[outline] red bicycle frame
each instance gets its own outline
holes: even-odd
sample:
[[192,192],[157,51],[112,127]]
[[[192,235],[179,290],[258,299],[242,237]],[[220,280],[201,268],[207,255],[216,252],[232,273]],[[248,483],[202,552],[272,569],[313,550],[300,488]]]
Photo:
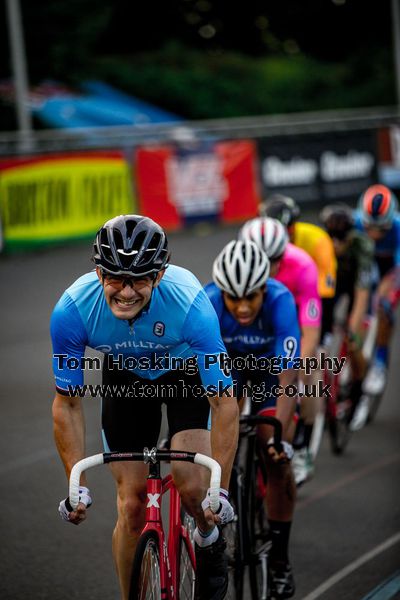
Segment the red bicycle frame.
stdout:
[[[139,541],[150,532],[156,537],[159,557],[159,567],[161,594],[161,600],[179,600],[180,574],[179,570],[180,560],[181,539],[185,545],[193,571],[195,571],[195,553],[187,529],[181,521],[181,501],[171,475],[161,478],[160,471],[160,461],[168,461],[175,460],[195,463],[206,467],[211,471],[210,484],[210,507],[213,512],[218,511],[221,469],[218,463],[209,457],[199,453],[176,451],[161,451],[154,448],[149,451],[146,447],[143,452],[105,453],[96,455],[83,459],[74,465],[70,476],[69,497],[71,505],[75,510],[79,502],[79,486],[82,473],[87,469],[105,463],[128,461],[143,461],[149,465],[149,474],[147,478],[147,500],[145,516],[145,525],[141,533]],[[162,497],[166,492],[170,492],[169,524],[168,543],[166,539],[162,519],[161,509]]]
[[[169,600],[178,598],[180,581],[178,554],[180,546],[180,539],[184,541],[194,571],[196,563],[194,550],[186,529],[181,522],[181,500],[170,474],[161,480],[159,472],[159,464],[150,466],[150,473],[147,480],[147,500],[145,522],[141,535],[150,530],[156,533],[159,545],[160,569],[162,599]],[[168,491],[170,492],[169,525],[168,543],[167,544],[162,522],[161,505],[161,499]]]

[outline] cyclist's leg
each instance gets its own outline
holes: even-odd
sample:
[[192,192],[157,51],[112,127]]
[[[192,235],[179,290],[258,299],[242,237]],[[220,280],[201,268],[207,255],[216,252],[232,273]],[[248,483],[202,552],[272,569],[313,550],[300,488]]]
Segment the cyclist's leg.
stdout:
[[146,465],[139,463],[113,463],[110,468],[116,483],[117,491],[117,510],[118,518],[113,532],[112,543],[112,549],[123,600],[127,599],[129,595],[129,590],[134,554],[139,537],[144,524],[145,510],[146,484],[147,469]]
[[[219,530],[214,524],[212,520],[206,520],[201,504],[207,493],[209,476],[205,469],[197,465],[181,462],[172,464],[172,472],[175,484],[180,494],[186,510],[195,518],[197,526],[194,534],[197,569],[195,598],[223,598],[228,584],[228,573],[227,558],[225,554],[225,542]],[[184,377],[185,389],[184,397],[165,399],[171,439],[171,448],[207,454],[211,455],[209,424],[210,407],[208,400],[204,395],[200,397],[191,391],[192,386],[198,389],[201,383],[199,375]],[[176,375],[171,373],[169,377],[172,383]]]
[[[195,518],[196,522],[204,532],[212,528],[205,520],[201,504],[206,495],[208,487],[209,473],[201,466],[183,462],[173,462],[171,468],[175,484],[178,490],[186,510],[190,514]],[[210,434],[208,430],[196,428],[198,429],[188,429],[176,432],[172,437],[171,444],[171,449],[177,449],[211,455]]]
[[[290,463],[274,463],[268,454],[267,443],[273,434],[273,429],[269,426],[263,425],[258,428],[258,437],[262,448],[265,461],[265,467],[267,474],[267,492],[265,498],[265,504],[269,522],[272,545],[270,556],[270,568],[272,579],[272,587],[274,591],[282,590],[289,597],[294,594],[294,584],[292,572],[289,560],[289,543],[291,526],[295,507],[296,495],[296,488]],[[258,404],[253,404],[253,411],[258,414],[275,415],[276,398],[269,398]],[[285,437],[286,441],[291,442],[295,431],[295,425],[298,415],[296,415],[291,430]],[[278,378],[263,376],[267,379],[265,389],[268,391]]]
[[376,345],[373,362],[365,379],[364,386],[364,390],[367,394],[374,395],[382,394],[387,380],[387,370],[389,362],[389,351],[390,343],[394,328],[395,318],[395,309],[399,301],[400,296],[399,275],[399,267],[391,271],[384,276],[379,285],[376,295],[376,312],[378,320],[377,330]]
[[[318,379],[318,373],[314,370],[310,371],[305,371],[301,372],[300,377],[306,392],[301,399],[300,412],[301,418],[298,428],[298,434],[295,446],[296,450],[294,460],[292,465],[295,477],[296,484],[299,485],[311,478],[314,472],[314,462],[310,450],[311,438],[315,419],[320,407],[320,398],[312,392],[318,389],[317,383]],[[315,366],[318,364],[317,349],[320,339],[321,331],[319,327],[303,326],[302,331],[301,349],[302,358],[306,360],[313,358]]]
[[[171,449],[183,450],[203,453],[207,455],[211,455],[209,424],[210,407],[207,397],[198,393],[201,388],[201,380],[198,374],[189,375],[183,372],[170,372],[163,378],[169,389],[164,398],[167,416]],[[183,462],[171,462],[171,468],[174,481],[187,511],[206,527],[201,504],[207,492],[209,474],[207,470],[201,466]]]
[[[117,521],[113,534],[113,552],[123,600],[128,599],[131,572],[135,547],[144,523],[145,509],[147,467],[141,463],[113,463],[110,468],[116,483],[117,491]],[[109,394],[104,396],[102,403],[102,422],[105,451],[142,451],[144,446],[156,446],[161,420],[161,402],[156,398],[146,398],[146,402],[128,395],[123,397]],[[149,384],[149,381],[138,378],[128,371],[109,371],[106,367],[103,371],[103,384],[113,386],[114,391],[123,385],[132,385],[139,380],[141,384]]]

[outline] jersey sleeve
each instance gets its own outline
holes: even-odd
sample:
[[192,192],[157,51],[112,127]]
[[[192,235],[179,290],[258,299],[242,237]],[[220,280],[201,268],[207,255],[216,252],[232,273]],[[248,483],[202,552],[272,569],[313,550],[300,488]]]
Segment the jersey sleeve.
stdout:
[[318,289],[319,293],[322,298],[332,298],[335,294],[337,264],[334,249],[332,241],[324,236],[319,241],[316,248],[316,262],[318,269]]
[[77,308],[69,295],[65,293],[57,304],[52,314],[50,325],[50,329],[53,349],[53,369],[57,391],[63,395],[70,395],[69,386],[82,385],[84,380],[82,366],[82,361],[87,343],[87,333]]
[[278,366],[282,366],[285,358],[285,368],[292,368],[294,360],[300,357],[300,330],[297,316],[297,312],[294,297],[289,291],[277,297],[274,303],[273,317],[274,323],[275,349],[274,357]]
[[303,267],[300,279],[300,285],[296,299],[298,307],[298,312],[299,322],[301,326],[320,326],[322,313],[320,296],[318,290],[318,273],[316,265],[312,262]]
[[232,385],[232,379],[227,370],[223,368],[223,361],[220,361],[220,357],[227,354],[225,346],[222,340],[218,318],[213,306],[204,290],[200,290],[193,302],[188,312],[184,326],[184,333],[186,342],[190,345],[194,355],[197,355],[198,365],[199,371],[203,385],[208,386],[217,386],[217,389],[221,389],[228,385]]

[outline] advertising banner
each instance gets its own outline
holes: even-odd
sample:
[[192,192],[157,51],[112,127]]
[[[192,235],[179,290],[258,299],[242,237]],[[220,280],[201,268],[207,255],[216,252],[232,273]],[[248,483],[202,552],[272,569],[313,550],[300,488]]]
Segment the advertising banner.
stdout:
[[141,213],[151,217],[167,229],[177,229],[184,225],[203,220],[229,223],[244,220],[256,215],[259,197],[256,181],[256,156],[254,143],[247,141],[237,142],[200,142],[188,147],[173,145],[162,147],[144,147],[137,150],[136,157],[136,169],[138,193]]
[[377,140],[375,131],[351,131],[344,132],[268,138],[260,140],[259,145],[260,166],[264,197],[275,192],[291,196],[298,202],[315,201],[325,202],[355,200],[365,188],[377,181]]
[[119,214],[135,212],[130,168],[121,152],[99,152],[44,156],[25,159],[18,158],[0,161],[0,210],[5,246],[10,247],[24,245],[40,245],[48,242],[92,236],[106,220]]
[[400,128],[397,124],[392,126],[380,129],[378,133],[379,147],[379,180],[393,190],[399,197],[400,185]]

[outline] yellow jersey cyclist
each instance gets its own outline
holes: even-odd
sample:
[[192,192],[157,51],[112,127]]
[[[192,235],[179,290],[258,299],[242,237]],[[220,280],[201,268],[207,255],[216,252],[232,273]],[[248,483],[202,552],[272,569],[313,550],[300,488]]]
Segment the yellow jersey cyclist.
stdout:
[[[144,446],[156,446],[161,422],[161,403],[166,403],[172,448],[211,454],[222,466],[221,511],[216,515],[210,512],[204,468],[175,462],[172,468],[174,480],[186,508],[196,519],[195,543],[198,574],[196,581],[196,599],[223,600],[227,586],[227,559],[224,551],[225,543],[216,523],[225,523],[234,517],[226,492],[238,440],[238,408],[236,398],[222,390],[231,390],[232,378],[219,368],[218,357],[226,351],[220,335],[218,319],[206,294],[195,276],[185,269],[169,264],[170,254],[166,235],[160,226],[149,218],[136,215],[122,215],[110,220],[99,231],[94,242],[93,259],[97,269],[82,276],[66,290],[53,311],[51,326],[56,393],[53,405],[54,428],[56,444],[68,477],[74,464],[85,456],[84,416],[78,388],[83,382],[83,360],[86,346],[104,352],[102,414],[103,441],[106,451],[142,451]],[[128,600],[130,575],[136,543],[144,522],[147,466],[142,463],[112,463],[110,468],[117,487],[117,521],[113,535],[113,551],[123,600]],[[82,477],[78,509],[73,511],[67,498],[60,503],[59,512],[64,520],[77,525],[85,520],[92,499],[86,481]],[[207,429],[211,407],[211,432]],[[174,370],[172,359],[181,359]]]
[[[215,260],[213,267],[213,282],[204,287],[218,315],[222,336],[232,362],[232,376],[239,400],[246,394],[246,383],[251,382],[252,409],[255,414],[274,414],[283,424],[283,452],[278,454],[271,444],[272,430],[270,426],[260,426],[258,434],[265,451],[268,475],[266,506],[272,539],[270,569],[272,597],[288,598],[294,595],[295,587],[288,555],[289,536],[295,504],[295,486],[289,461],[293,454],[291,443],[295,427],[296,390],[293,385],[297,376],[292,366],[293,360],[298,357],[299,343],[299,330],[294,298],[286,287],[274,279],[268,279],[270,264],[266,255],[253,241],[230,241]],[[277,397],[276,385],[283,386]],[[288,386],[295,394],[287,395]]]
[[336,291],[334,298],[324,306],[326,320],[328,331],[332,331],[334,309],[338,300],[345,295],[349,300],[346,330],[347,328],[349,359],[352,373],[351,384],[349,391],[355,410],[350,425],[350,429],[355,430],[360,429],[365,423],[368,413],[367,399],[362,396],[362,385],[366,372],[366,362],[362,354],[363,334],[363,325],[368,312],[373,279],[374,246],[370,239],[363,233],[356,229],[352,210],[348,205],[341,203],[327,205],[320,213],[320,220],[333,242],[338,263]]
[[397,199],[389,188],[381,184],[375,184],[366,189],[360,197],[355,217],[356,227],[367,235],[374,242],[374,258],[378,272],[378,279],[374,305],[378,319],[377,346],[373,364],[367,375],[363,386],[366,393],[372,395],[379,395],[383,393],[387,378],[387,371],[389,360],[389,346],[395,323],[395,310],[400,299],[400,218]]
[[335,297],[336,274],[337,266],[334,247],[330,238],[322,228],[314,224],[297,220],[300,216],[300,206],[290,197],[279,194],[274,194],[267,197],[260,207],[260,214],[278,219],[287,229],[291,243],[307,252],[317,265],[318,273],[318,289],[322,302],[322,322],[321,333],[322,339],[329,328],[325,323],[324,308],[326,300]]
[[[311,357],[316,357],[321,331],[321,301],[318,291],[318,275],[317,268],[313,260],[305,251],[289,242],[287,231],[283,224],[278,220],[267,217],[258,217],[245,223],[239,232],[239,238],[252,240],[266,253],[271,262],[271,276],[285,285],[293,294],[296,304],[301,333],[301,357],[305,359]],[[313,444],[313,429],[316,417],[322,409],[322,402],[317,393],[319,371],[306,372],[302,370],[301,379],[308,387],[307,394],[301,398],[301,418],[298,424],[295,440],[296,453],[292,464],[295,476],[296,484],[300,485],[312,477],[314,473],[314,457],[311,452]]]

